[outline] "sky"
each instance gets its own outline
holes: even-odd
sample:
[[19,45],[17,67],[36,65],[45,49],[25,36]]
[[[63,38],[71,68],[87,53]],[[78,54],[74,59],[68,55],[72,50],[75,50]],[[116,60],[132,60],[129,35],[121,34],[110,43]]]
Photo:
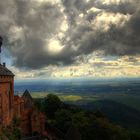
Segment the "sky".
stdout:
[[3,38],[2,61],[6,61],[8,68],[16,75],[16,79],[36,79],[59,78],[77,78],[81,77],[90,78],[127,77],[140,77],[140,4],[140,0],[0,0],[0,34]]

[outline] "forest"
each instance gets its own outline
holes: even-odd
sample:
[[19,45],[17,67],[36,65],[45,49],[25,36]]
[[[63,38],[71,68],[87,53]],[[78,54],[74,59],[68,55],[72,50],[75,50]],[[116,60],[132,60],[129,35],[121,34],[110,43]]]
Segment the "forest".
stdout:
[[[57,95],[52,94],[48,94],[44,99],[35,99],[35,103],[38,108],[46,114],[47,121],[46,125],[48,124],[56,128],[61,131],[61,132],[67,136],[69,129],[73,129],[74,133],[78,135],[79,139],[86,140],[138,140],[140,139],[140,135],[139,130],[128,129],[119,124],[112,122],[112,120],[105,115],[104,115],[103,111],[95,109],[92,109],[88,110],[84,108],[74,105],[65,103],[62,101],[60,99]],[[70,139],[74,139],[73,135],[69,135],[73,138]]]

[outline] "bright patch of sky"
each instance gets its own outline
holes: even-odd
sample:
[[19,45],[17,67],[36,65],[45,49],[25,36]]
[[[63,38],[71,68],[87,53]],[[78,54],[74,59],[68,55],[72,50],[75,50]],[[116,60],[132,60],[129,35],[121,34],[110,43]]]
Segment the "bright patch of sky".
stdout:
[[95,78],[118,77],[140,77],[140,38],[139,40],[140,33],[139,29],[140,17],[140,1],[136,0],[84,0],[28,0],[22,0],[18,1],[12,0],[6,0],[1,2],[0,9],[1,9],[0,18],[0,33],[4,39],[2,51],[2,62],[7,62],[7,67],[15,73],[17,79],[35,79],[56,78],[77,78],[84,77],[89,78],[93,77]]

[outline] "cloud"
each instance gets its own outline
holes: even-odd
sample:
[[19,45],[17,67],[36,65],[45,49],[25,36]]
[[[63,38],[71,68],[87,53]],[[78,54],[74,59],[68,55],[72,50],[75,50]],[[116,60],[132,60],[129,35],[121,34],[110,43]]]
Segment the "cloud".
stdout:
[[106,57],[106,56],[101,58],[98,54],[93,53],[93,54],[86,55],[80,56],[80,58],[76,60],[76,64],[74,64],[67,66],[55,66],[51,65],[43,68],[39,70],[29,70],[31,71],[24,70],[20,70],[14,67],[9,68],[15,73],[16,73],[16,79],[33,79],[37,78],[41,79],[55,78],[71,78],[84,77],[88,78],[92,77],[96,78],[103,77],[135,77],[140,76],[140,57],[131,56],[113,57],[115,56],[111,57],[110,56]]
[[140,55],[140,30],[139,26],[140,20],[140,4],[139,0],[87,0],[52,0],[6,0],[4,1],[0,0],[0,33],[4,39],[4,45],[9,51],[12,56],[14,60],[13,65],[18,68],[33,69],[38,69],[43,68],[50,65],[65,66],[72,65],[77,63],[77,58],[83,55],[87,55],[100,51],[102,56],[133,56]]
[[139,0],[97,0],[96,2],[95,0],[95,4],[97,8],[107,10],[105,11],[116,13],[129,14],[133,14],[139,9],[138,4],[139,6]]
[[11,54],[14,58],[14,62],[13,64],[17,67],[38,68],[42,67],[48,64],[55,63],[57,64],[56,57],[52,56],[46,48],[48,47],[49,41],[52,37],[54,37],[57,33],[62,31],[61,30],[60,25],[64,19],[64,15],[61,11],[61,6],[58,4],[53,4],[49,2],[43,1],[38,2],[40,1],[28,0],[30,1],[22,0],[6,0],[6,2],[1,2],[0,7],[1,11],[0,20],[0,32],[3,37],[5,42],[4,43],[7,48],[11,53]]
[[[75,55],[89,54],[91,52],[99,50],[103,51],[105,55],[123,56],[124,55],[139,55],[140,53],[140,49],[139,44],[140,46],[139,37],[140,31],[138,26],[140,22],[140,13],[139,9],[140,3],[139,1],[127,1],[129,0],[119,1],[121,0],[115,1],[108,0],[104,1],[98,1],[94,3],[94,6],[101,10],[94,10],[88,13],[89,10],[85,13],[83,18],[80,23],[71,27],[70,31],[74,31],[72,33],[68,31],[68,35],[71,35],[70,40],[65,43],[70,46],[68,47],[72,49],[74,45],[74,49]],[[127,7],[136,5],[133,12],[129,12],[129,7],[128,9],[125,13],[121,11],[119,7],[123,4]],[[107,10],[113,8],[114,10],[114,5],[118,6],[118,12],[115,12],[112,10]],[[104,7],[107,6],[106,8]],[[90,18],[89,16],[90,13]]]
[[124,56],[120,58],[115,58],[117,59],[111,60],[113,59],[108,57],[108,58],[109,59],[105,61],[104,59],[107,59],[106,56],[105,58],[101,58],[97,56],[94,55],[94,57],[91,55],[87,55],[89,56],[83,57],[84,59],[85,60],[81,59],[79,60],[83,61],[77,65],[73,65],[66,67],[56,67],[56,69],[49,74],[53,77],[62,78],[81,77],[99,77],[120,77],[131,77],[140,76],[140,66],[138,65],[134,65],[135,62],[133,62],[135,58],[135,61],[139,61],[139,57],[129,57]]

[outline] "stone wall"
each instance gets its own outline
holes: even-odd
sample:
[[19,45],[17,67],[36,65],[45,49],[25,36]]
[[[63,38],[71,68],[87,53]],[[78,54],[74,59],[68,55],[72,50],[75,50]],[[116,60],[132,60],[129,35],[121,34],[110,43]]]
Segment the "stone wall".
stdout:
[[7,126],[11,124],[13,117],[13,106],[14,90],[14,86],[13,77],[11,76],[0,76],[0,118],[1,124],[4,124],[2,125]]

